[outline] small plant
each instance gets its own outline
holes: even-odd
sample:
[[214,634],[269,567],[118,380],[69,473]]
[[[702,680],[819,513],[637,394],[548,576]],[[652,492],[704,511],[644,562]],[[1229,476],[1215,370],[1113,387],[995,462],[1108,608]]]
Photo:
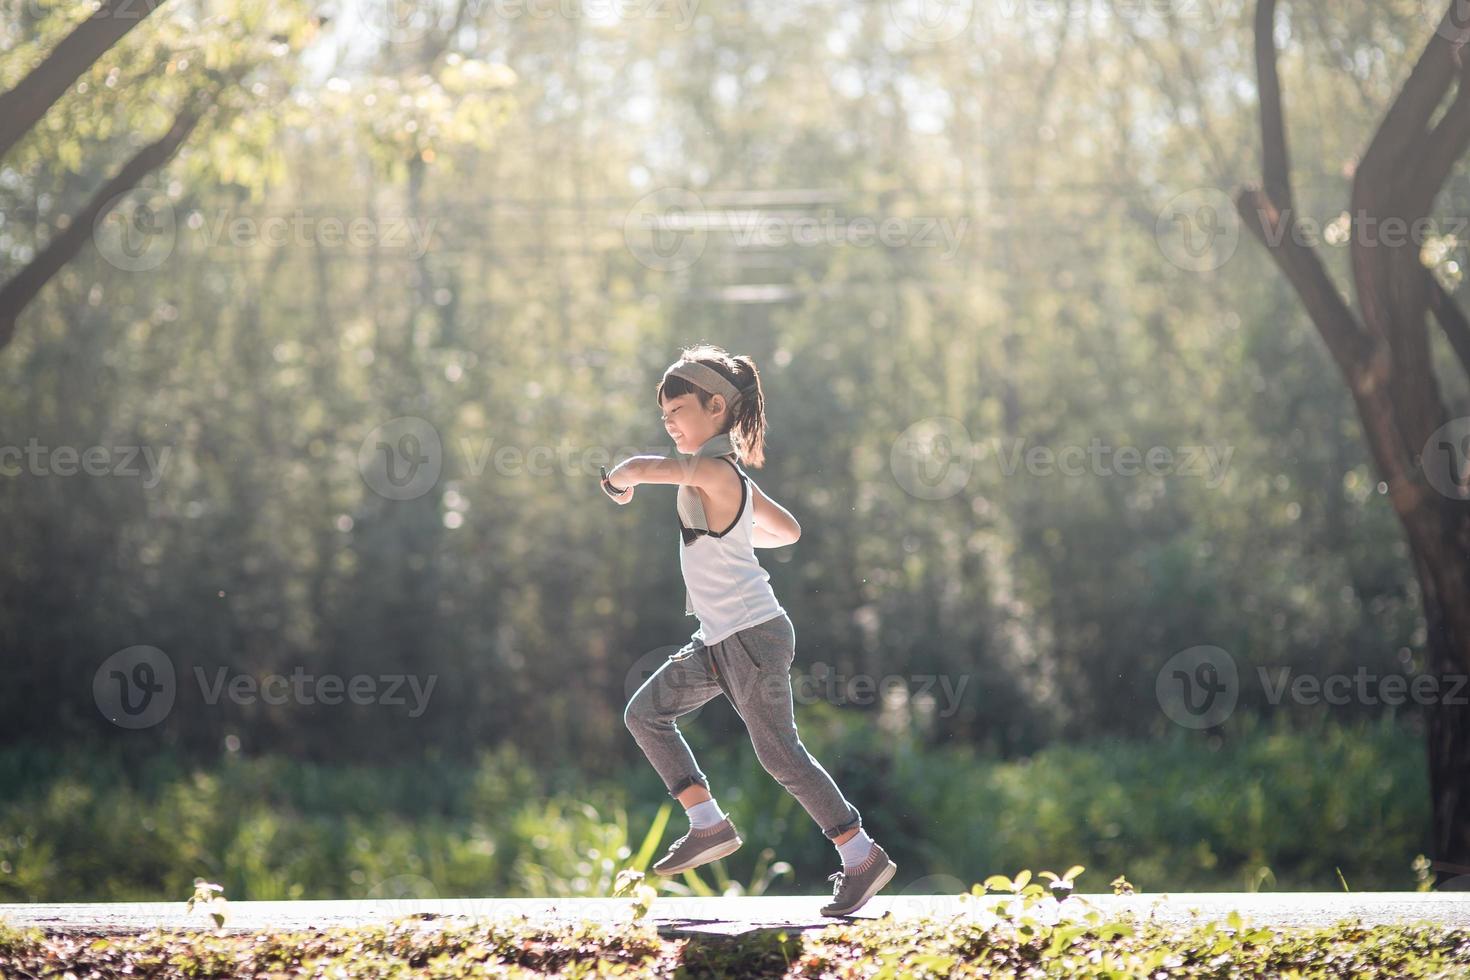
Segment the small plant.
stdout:
[[1134,894],[1134,886],[1128,882],[1124,875],[1120,874],[1110,883],[1113,890],[1114,895],[1123,895]]
[[1029,908],[1046,896],[1049,888],[1051,896],[1060,902],[1072,893],[1076,876],[1086,870],[1080,865],[1074,865],[1061,876],[1049,870],[1041,871],[1038,876],[1050,880],[1048,887],[1032,880],[1032,871],[1023,868],[1013,880],[1003,875],[992,875],[979,884],[972,887],[972,894],[982,895],[989,891],[1013,893],[1021,897],[1025,908]]
[[1425,855],[1421,853],[1416,855],[1412,862],[1411,866],[1415,876],[1416,885],[1415,890],[1419,892],[1433,891],[1433,877],[1431,873],[1431,860]]
[[213,919],[217,928],[223,928],[227,915],[227,900],[223,894],[223,886],[215,883],[208,882],[201,877],[196,877],[194,881],[195,889],[193,895],[187,900],[187,911],[192,912],[196,905],[204,907]]
[[[1081,922],[1067,921],[1061,913],[1062,902],[1072,894],[1075,878],[1085,870],[1082,865],[1074,865],[1060,876],[1050,871],[1041,871],[1037,877],[1049,879],[1049,887],[1034,880],[1031,870],[1023,869],[1013,878],[995,874],[972,886],[970,896],[979,896],[990,892],[1009,893],[1022,899],[1020,908],[996,909],[1000,923],[1011,929],[1025,943],[1044,942],[1047,956],[1060,955],[1075,943],[1087,937],[1110,939],[1133,935],[1133,925],[1123,921],[1103,922],[1097,910],[1088,911]],[[1093,908],[1093,903],[1078,897],[1070,904]],[[1032,912],[1035,906],[1048,900],[1052,902]]]
[[626,869],[618,873],[613,893],[614,898],[629,894],[633,898],[634,922],[640,922],[646,917],[657,895],[657,890],[644,882],[645,875],[640,870]]
[[1060,902],[1069,896],[1073,890],[1075,877],[1085,870],[1082,865],[1074,865],[1066,871],[1064,875],[1060,877],[1050,871],[1041,871],[1039,875],[1050,880],[1050,888],[1053,896]]

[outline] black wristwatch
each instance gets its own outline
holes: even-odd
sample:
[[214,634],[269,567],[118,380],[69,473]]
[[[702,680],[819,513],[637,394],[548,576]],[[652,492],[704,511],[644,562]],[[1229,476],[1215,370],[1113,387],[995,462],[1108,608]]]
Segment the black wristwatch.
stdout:
[[607,471],[605,466],[600,466],[601,478],[602,483],[606,491],[611,491],[608,496],[616,496],[627,492],[627,488],[620,488],[610,482]]

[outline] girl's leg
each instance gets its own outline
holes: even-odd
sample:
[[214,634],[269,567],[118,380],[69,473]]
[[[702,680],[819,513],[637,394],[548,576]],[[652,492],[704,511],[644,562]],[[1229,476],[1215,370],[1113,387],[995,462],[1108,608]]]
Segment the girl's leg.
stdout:
[[681,792],[676,798],[686,810],[713,797],[705,786],[699,783],[694,783]]
[[655,671],[634,694],[625,708],[624,721],[640,747],[665,783],[671,796],[687,809],[709,797],[708,782],[676,724],[676,719],[702,705],[722,692],[708,665],[708,650],[696,640],[691,640]]
[[825,835],[836,843],[850,838],[862,824],[861,814],[843,795],[828,772],[809,753],[796,732],[790,670],[794,657],[794,627],[788,617],[783,615],[737,632],[712,648],[722,674],[728,677],[731,699],[747,727],[758,758],[764,768],[803,806]]

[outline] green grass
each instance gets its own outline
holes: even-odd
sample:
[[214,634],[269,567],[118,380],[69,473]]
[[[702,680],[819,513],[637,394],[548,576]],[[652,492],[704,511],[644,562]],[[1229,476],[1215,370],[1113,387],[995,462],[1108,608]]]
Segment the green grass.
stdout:
[[[226,757],[208,768],[193,768],[178,758],[11,746],[0,758],[0,902],[183,900],[197,875],[222,885],[230,899],[609,895],[619,870],[644,868],[686,824],[677,807],[662,827],[659,811],[674,804],[646,762],[614,775],[536,770],[508,743],[465,763],[438,758],[379,768],[316,765],[287,759]],[[912,738],[877,736],[865,719],[818,704],[801,709],[803,738],[901,866],[892,893],[959,890],[1004,868],[1087,866],[1094,886],[1124,872],[1140,891],[1295,889],[1411,889],[1419,886],[1413,859],[1427,850],[1428,794],[1421,738],[1384,722],[1350,729],[1325,724],[1298,731],[1235,717],[1223,742],[1182,730],[1162,741],[1055,745],[1024,760],[990,760],[964,747],[927,748]],[[705,745],[697,725],[687,735],[748,844],[707,874],[659,882],[666,894],[810,894],[825,891],[836,854],[806,813],[760,768],[748,743]]]

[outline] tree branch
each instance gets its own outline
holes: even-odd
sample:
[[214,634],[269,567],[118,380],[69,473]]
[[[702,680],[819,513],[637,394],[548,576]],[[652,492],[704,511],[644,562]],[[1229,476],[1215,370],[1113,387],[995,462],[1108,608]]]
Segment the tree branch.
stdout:
[[96,222],[110,210],[117,197],[134,187],[144,177],[166,163],[186,140],[204,114],[196,102],[178,114],[170,128],[164,135],[135,154],[89,201],[31,262],[0,289],[0,350],[13,338],[19,315],[53,276],[78,253],[93,234]]
[[1453,0],[1407,80],[1384,117],[1358,167],[1355,183],[1366,178],[1376,184],[1386,183],[1398,175],[1402,162],[1399,152],[1427,130],[1429,121],[1453,78],[1460,69],[1458,50],[1463,38],[1470,32],[1470,11],[1458,0]]
[[102,55],[166,0],[102,0],[100,8],[68,34],[45,59],[12,89],[0,96],[0,159],[4,156]]
[[1470,145],[1470,84],[1466,74],[1462,72],[1455,98],[1432,132],[1423,139],[1423,148],[1415,153],[1420,159],[1413,178],[1408,181],[1408,191],[1413,197],[1411,212],[1427,212],[1457,161]]
[[1289,158],[1274,36],[1276,0],[1260,0],[1256,9],[1254,29],[1255,39],[1255,56],[1258,79],[1262,149],[1262,161],[1265,192],[1294,225],[1295,217],[1289,170]]
[[1466,374],[1470,376],[1470,321],[1429,269],[1424,271],[1429,279],[1429,307],[1441,327]]
[[1370,349],[1367,337],[1314,251],[1294,238],[1291,232],[1296,226],[1289,170],[1289,159],[1274,34],[1276,0],[1258,0],[1254,23],[1255,55],[1258,79],[1264,187],[1243,189],[1236,198],[1236,207],[1246,227],[1256,236],[1288,278],[1348,383],[1355,388],[1367,380],[1363,377]]
[[1283,224],[1283,214],[1262,188],[1246,188],[1236,197],[1236,207],[1245,225],[1264,246],[1291,283],[1347,381],[1356,390],[1373,381],[1364,374],[1370,362],[1370,346],[1354,315],[1330,278],[1315,251],[1294,240]]

